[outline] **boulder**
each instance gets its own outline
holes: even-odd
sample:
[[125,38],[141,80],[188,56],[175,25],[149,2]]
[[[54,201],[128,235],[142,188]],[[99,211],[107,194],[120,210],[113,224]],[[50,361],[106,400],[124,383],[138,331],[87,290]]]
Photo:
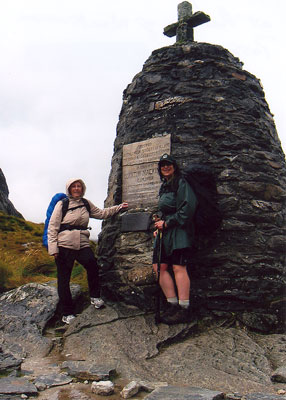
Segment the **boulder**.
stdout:
[[[0,312],[1,316],[0,325],[0,342],[4,350],[13,354],[14,356],[23,357],[34,354],[45,356],[49,353],[53,346],[52,340],[42,335],[49,320],[55,315],[58,303],[58,299],[57,290],[55,284],[46,284],[30,283],[5,293],[0,298]],[[79,296],[80,290],[79,285],[72,285],[73,296]]]
[[101,381],[97,382],[93,382],[91,386],[91,391],[96,394],[103,396],[109,396],[113,394],[114,392],[114,386],[113,382],[109,381]]

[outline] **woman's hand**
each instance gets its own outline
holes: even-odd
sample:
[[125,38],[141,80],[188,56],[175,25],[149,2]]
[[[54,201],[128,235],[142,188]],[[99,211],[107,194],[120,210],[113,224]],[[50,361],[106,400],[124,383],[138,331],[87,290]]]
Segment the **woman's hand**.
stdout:
[[128,204],[129,203],[125,202],[121,204],[120,205],[120,210],[128,208]]
[[166,225],[165,221],[161,220],[158,221],[156,221],[155,224],[155,228],[161,231],[168,226]]
[[58,253],[56,253],[54,254],[53,255],[55,259],[58,257]]

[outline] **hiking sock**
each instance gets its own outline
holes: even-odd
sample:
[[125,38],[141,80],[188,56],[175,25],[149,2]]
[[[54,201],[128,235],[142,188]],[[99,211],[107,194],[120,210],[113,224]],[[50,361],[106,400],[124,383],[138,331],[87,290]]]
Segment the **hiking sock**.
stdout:
[[189,300],[179,300],[179,304],[182,308],[186,309],[189,308],[190,302]]
[[169,297],[171,298],[167,298],[167,302],[173,305],[178,304],[178,298],[176,297]]

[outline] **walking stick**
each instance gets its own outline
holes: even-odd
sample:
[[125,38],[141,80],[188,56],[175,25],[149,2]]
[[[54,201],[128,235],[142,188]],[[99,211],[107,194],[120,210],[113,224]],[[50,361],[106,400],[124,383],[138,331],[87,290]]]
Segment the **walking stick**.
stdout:
[[[160,274],[161,260],[162,252],[163,232],[162,230],[158,230],[157,239],[158,256],[157,267],[157,278],[156,282],[157,288],[156,294],[155,311],[155,324],[159,324],[160,322],[160,298],[161,294],[160,279]],[[153,214],[153,221],[157,221],[161,219],[161,215],[159,215],[155,214],[154,216]]]
[[155,324],[159,324],[160,322],[160,299],[161,295],[160,278],[161,257],[162,251],[162,235],[163,237],[162,231],[159,231],[158,236],[159,234],[159,250],[157,268],[157,294],[156,299],[155,318]]

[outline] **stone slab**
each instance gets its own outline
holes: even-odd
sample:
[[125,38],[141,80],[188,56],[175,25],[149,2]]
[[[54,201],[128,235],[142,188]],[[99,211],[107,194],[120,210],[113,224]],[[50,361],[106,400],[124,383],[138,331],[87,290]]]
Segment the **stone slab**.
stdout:
[[5,378],[1,378],[0,381],[0,395],[2,394],[13,395],[17,395],[22,394],[34,396],[38,394],[37,388],[31,383],[27,380],[26,379],[18,378],[7,377]]
[[253,393],[245,396],[245,400],[285,400],[286,398],[286,396],[276,395],[272,394],[258,393]]
[[69,375],[77,378],[83,380],[95,380],[93,381],[110,380],[110,374],[115,374],[116,370],[112,367],[104,365],[95,365],[90,362],[80,361],[66,361],[61,364],[61,369],[66,370]]
[[158,162],[163,153],[170,153],[171,143],[171,134],[129,144],[123,146],[122,175],[122,200],[128,202],[130,208],[142,208],[156,205],[158,200],[158,193],[160,185],[161,184],[157,168]]
[[6,353],[2,351],[1,352],[1,347],[0,350],[0,372],[5,371],[9,371],[21,369],[20,368],[23,360],[15,358],[12,354]]
[[41,390],[40,387],[43,390],[48,387],[60,386],[68,384],[72,382],[72,378],[64,374],[53,373],[53,374],[38,376],[33,382],[37,389]]
[[173,399],[180,400],[223,400],[224,396],[223,392],[216,391],[212,391],[207,389],[192,387],[185,387],[170,386],[162,387],[155,390],[149,395],[144,400],[175,400]]

